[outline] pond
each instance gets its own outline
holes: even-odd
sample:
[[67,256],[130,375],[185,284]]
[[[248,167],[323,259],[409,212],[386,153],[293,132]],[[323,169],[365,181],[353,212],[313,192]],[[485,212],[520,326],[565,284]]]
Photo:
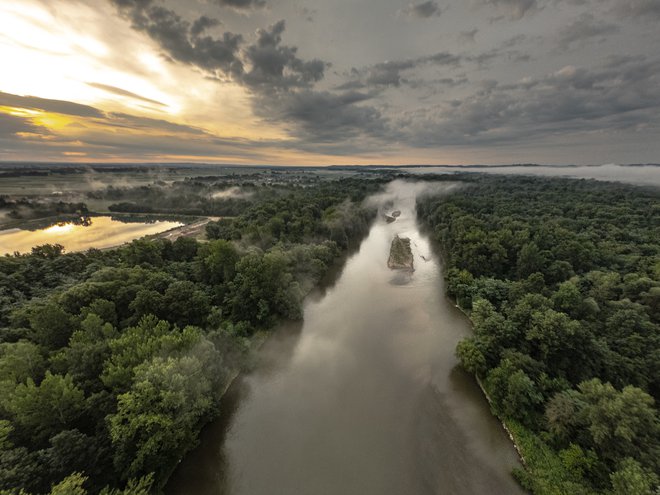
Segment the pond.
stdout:
[[144,236],[157,234],[175,228],[183,226],[183,223],[174,221],[132,222],[123,221],[109,216],[95,216],[93,217],[84,217],[76,221],[57,222],[43,228],[32,230],[25,228],[14,228],[0,231],[0,254],[29,253],[34,246],[46,244],[62,244],[67,252],[83,251],[92,248],[100,249],[118,246]]

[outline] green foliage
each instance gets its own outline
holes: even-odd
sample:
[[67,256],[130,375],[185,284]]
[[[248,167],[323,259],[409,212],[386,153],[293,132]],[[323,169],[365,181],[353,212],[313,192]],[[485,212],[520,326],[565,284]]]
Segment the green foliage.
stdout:
[[84,410],[84,394],[73,382],[71,375],[54,375],[48,370],[43,381],[38,385],[29,377],[26,383],[18,385],[9,397],[5,397],[3,406],[9,413],[15,426],[21,429],[21,433],[32,438],[34,442],[38,444],[43,442],[51,436],[74,424]]
[[53,486],[50,492],[50,495],[86,495],[87,491],[83,486],[87,478],[80,473],[73,473],[57,484]]
[[648,470],[643,469],[641,465],[632,458],[627,458],[622,461],[618,470],[610,475],[612,486],[611,495],[653,495],[657,493],[656,488],[659,482],[658,475]]
[[536,385],[523,370],[517,369],[509,359],[504,359],[499,366],[490,371],[486,380],[486,387],[492,400],[493,407],[497,414],[518,420],[527,425],[534,424],[537,406],[542,403],[543,398],[537,389]]
[[46,363],[39,346],[26,340],[11,343],[7,342],[0,344],[0,380],[10,380],[15,383],[22,383],[29,379],[38,380],[42,377],[46,367]]
[[447,290],[463,308],[470,309],[475,334],[458,345],[457,353],[464,368],[484,377],[495,413],[520,425],[521,442],[529,441],[526,470],[518,475],[533,493],[585,493],[592,492],[633,493],[657,490],[657,481],[643,474],[660,472],[660,439],[655,401],[660,397],[660,258],[660,228],[649,212],[656,210],[659,198],[657,190],[576,180],[481,176],[459,194],[419,201],[418,214],[431,226],[445,251]]
[[265,254],[257,253],[251,253],[243,257],[236,265],[236,275],[230,286],[227,298],[230,305],[232,317],[236,321],[248,321],[256,325],[270,326],[277,317],[296,319],[301,318],[301,307],[302,293],[298,284],[288,268],[288,261],[283,253],[274,251]]
[[559,453],[553,449],[537,435],[527,428],[514,421],[509,421],[508,426],[513,434],[525,460],[525,469],[515,469],[514,474],[524,488],[536,495],[594,495],[598,492],[583,475],[583,468],[591,466],[594,461],[593,456],[573,447]]
[[206,376],[205,369],[211,366],[215,357],[212,344],[200,341],[188,356],[163,358],[157,357],[136,367],[134,383],[128,392],[119,396],[117,413],[108,417],[110,433],[115,451],[115,463],[117,470],[127,476],[131,476],[146,472],[154,472],[162,478],[167,472],[172,462],[176,462],[180,454],[180,445],[190,445],[195,440],[196,424],[207,415],[213,403],[212,396],[213,385],[210,377]]
[[57,245],[40,246],[32,254],[0,257],[0,493],[57,493],[117,495],[144,495],[160,490],[178,460],[194,445],[201,428],[218,410],[218,400],[237,370],[244,366],[252,334],[266,330],[283,318],[300,318],[302,298],[327,272],[348,244],[366,232],[375,212],[358,206],[368,193],[380,188],[381,180],[327,180],[317,186],[313,180],[304,187],[245,186],[246,199],[212,200],[212,185],[194,182],[126,190],[111,188],[93,195],[155,210],[238,215],[208,224],[209,243],[182,237],[173,242],[163,239],[141,239],[112,250],[65,254]]

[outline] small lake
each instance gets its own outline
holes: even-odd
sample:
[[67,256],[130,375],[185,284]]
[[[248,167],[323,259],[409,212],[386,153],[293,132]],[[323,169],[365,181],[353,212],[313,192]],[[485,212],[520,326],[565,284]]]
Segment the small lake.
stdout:
[[85,222],[59,222],[44,228],[36,230],[28,230],[24,228],[15,228],[0,231],[0,255],[16,253],[29,253],[33,247],[45,244],[60,244],[64,246],[66,252],[84,251],[91,248],[101,249],[118,246],[144,236],[157,234],[184,225],[183,223],[171,221],[137,222],[124,222],[109,216],[97,216],[88,218]]

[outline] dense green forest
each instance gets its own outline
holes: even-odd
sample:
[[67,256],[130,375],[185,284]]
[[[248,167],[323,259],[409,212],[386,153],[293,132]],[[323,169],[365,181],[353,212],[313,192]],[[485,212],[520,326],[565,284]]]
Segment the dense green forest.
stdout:
[[475,335],[461,342],[456,350],[463,366],[481,380],[490,397],[493,411],[510,426],[523,453],[526,468],[515,472],[522,485],[535,494],[584,494],[649,495],[657,493],[660,469],[660,423],[657,409],[660,387],[660,192],[651,189],[581,180],[486,176],[470,180],[457,194],[421,200],[418,205],[419,216],[432,229],[447,261],[448,292],[473,319]]
[[365,234],[376,212],[360,206],[363,198],[379,189],[384,180],[341,179],[281,191],[246,204],[234,220],[208,224],[208,243],[182,237],[173,242],[164,239],[138,240],[117,249],[65,254],[58,245],[38,246],[30,254],[0,257],[0,493],[140,495],[159,490],[182,455],[195,444],[200,428],[214,416],[219,400],[234,375],[244,366],[252,344],[282,319],[300,319],[302,299],[353,242]]

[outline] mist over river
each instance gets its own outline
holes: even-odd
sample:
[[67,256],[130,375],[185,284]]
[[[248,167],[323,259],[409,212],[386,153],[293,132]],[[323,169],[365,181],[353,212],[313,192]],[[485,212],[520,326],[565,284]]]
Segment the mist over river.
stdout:
[[[386,193],[370,199],[381,205],[382,213],[396,209],[403,213],[394,223],[386,223],[381,213],[357,252],[349,258],[334,284],[306,298],[303,323],[296,328],[285,325],[263,346],[256,370],[238,380],[224,399],[220,418],[202,432],[201,445],[182,461],[166,489],[168,495],[198,494],[267,495],[319,495],[512,494],[523,493],[509,473],[519,463],[515,451],[499,423],[492,417],[487,404],[472,377],[458,369],[454,351],[457,342],[471,331],[467,318],[445,297],[440,262],[416,222],[415,196],[457,185],[396,182],[389,184]],[[411,239],[415,268],[412,274],[387,269],[390,243],[396,234]]]

